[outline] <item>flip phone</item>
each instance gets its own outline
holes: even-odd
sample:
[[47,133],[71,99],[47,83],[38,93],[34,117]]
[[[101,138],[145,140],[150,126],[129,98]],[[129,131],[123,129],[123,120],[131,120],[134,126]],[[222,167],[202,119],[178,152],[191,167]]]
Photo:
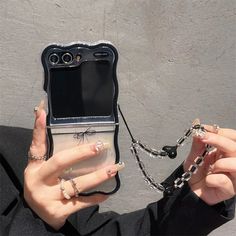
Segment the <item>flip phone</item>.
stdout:
[[[109,148],[102,152],[96,157],[81,161],[64,171],[62,175],[63,179],[69,179],[84,175],[108,165],[117,163],[119,162],[118,133],[119,127],[117,106],[118,90],[118,85],[116,71],[118,56],[116,48],[108,42],[100,42],[94,44],[82,43],[78,43],[67,45],[61,45],[53,44],[45,48],[41,57],[45,75],[44,84],[44,89],[47,94],[48,102],[47,127],[48,143],[48,153],[49,159],[54,153],[85,143],[94,143],[98,141],[109,143]],[[95,193],[110,194],[114,193],[119,189],[120,185],[118,173],[115,177],[110,179],[101,185],[87,192],[79,193],[82,195],[90,195]]]

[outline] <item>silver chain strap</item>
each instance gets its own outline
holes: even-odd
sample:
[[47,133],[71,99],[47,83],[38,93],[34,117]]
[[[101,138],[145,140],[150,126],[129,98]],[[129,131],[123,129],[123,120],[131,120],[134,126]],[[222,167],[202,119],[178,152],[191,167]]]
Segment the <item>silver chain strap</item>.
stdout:
[[150,148],[143,144],[139,141],[133,140],[131,146],[131,151],[134,156],[146,182],[152,188],[162,192],[168,192],[170,193],[174,191],[174,189],[183,187],[185,182],[189,181],[191,179],[192,175],[197,173],[198,169],[203,163],[205,158],[211,150],[211,145],[206,145],[204,150],[201,156],[197,156],[194,161],[194,163],[190,166],[188,170],[182,174],[182,176],[174,180],[173,186],[164,186],[161,184],[156,182],[152,176],[148,173],[143,162],[141,160],[139,156],[139,151],[143,151],[151,157],[154,158],[162,158],[167,156],[171,158],[176,157],[178,147],[183,146],[185,142],[193,133],[198,136],[202,136],[205,132],[204,127],[200,125],[200,121],[196,120],[192,126],[185,133],[182,137],[178,139],[176,146],[166,146],[159,150],[154,149]]
[[118,109],[121,115],[132,141],[130,149],[135,158],[144,178],[145,182],[153,189],[170,194],[177,188],[182,188],[186,182],[190,180],[193,174],[196,174],[199,168],[203,163],[205,158],[211,150],[213,148],[209,145],[205,145],[205,149],[201,156],[197,156],[194,161],[194,163],[190,166],[188,170],[182,174],[182,176],[175,179],[172,185],[166,184],[157,183],[153,177],[148,173],[143,162],[142,161],[139,156],[139,152],[141,151],[147,154],[153,158],[161,158],[168,157],[172,159],[177,156],[177,149],[182,146],[183,146],[187,139],[193,134],[197,136],[203,136],[206,131],[205,131],[204,127],[200,124],[200,120],[198,119],[195,120],[190,128],[185,132],[183,136],[178,139],[176,145],[172,146],[164,146],[162,149],[158,150],[150,148],[146,145],[144,145],[141,141],[137,141],[133,136],[131,132],[123,114],[119,105],[118,104]]

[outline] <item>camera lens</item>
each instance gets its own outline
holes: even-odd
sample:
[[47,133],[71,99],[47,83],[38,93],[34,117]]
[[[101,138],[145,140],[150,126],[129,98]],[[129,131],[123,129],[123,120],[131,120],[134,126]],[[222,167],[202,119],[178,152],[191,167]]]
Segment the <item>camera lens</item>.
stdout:
[[65,53],[64,55],[63,53],[62,60],[65,64],[68,64],[72,62],[73,58],[71,54],[69,53]]
[[50,55],[49,58],[50,63],[53,64],[53,65],[58,63],[59,61],[59,56],[55,53],[54,53]]

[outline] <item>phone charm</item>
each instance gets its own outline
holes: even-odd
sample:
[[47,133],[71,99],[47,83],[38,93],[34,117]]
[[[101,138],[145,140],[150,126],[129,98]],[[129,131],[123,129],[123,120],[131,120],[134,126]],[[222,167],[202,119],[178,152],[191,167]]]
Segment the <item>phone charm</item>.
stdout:
[[184,145],[185,141],[193,134],[196,136],[202,136],[206,132],[204,128],[200,123],[200,120],[198,119],[195,120],[190,128],[185,132],[183,136],[178,139],[176,145],[172,146],[165,146],[161,148],[163,149],[158,150],[151,148],[146,145],[144,145],[141,141],[137,141],[133,136],[131,132],[123,114],[119,105],[118,104],[118,109],[124,122],[127,129],[131,138],[131,151],[134,156],[139,167],[141,171],[145,181],[152,189],[156,189],[158,191],[163,192],[167,194],[172,194],[175,189],[183,187],[185,183],[191,179],[192,175],[196,173],[198,169],[198,167],[202,165],[206,156],[212,149],[210,145],[205,145],[205,149],[202,154],[202,155],[195,158],[194,163],[190,166],[188,170],[182,174],[182,176],[178,178],[174,181],[172,185],[165,183],[166,182],[161,183],[157,183],[151,175],[147,171],[144,164],[140,158],[139,153],[141,151],[149,155],[150,157],[155,158],[163,159],[164,157],[168,157],[172,159],[177,157],[177,149]]

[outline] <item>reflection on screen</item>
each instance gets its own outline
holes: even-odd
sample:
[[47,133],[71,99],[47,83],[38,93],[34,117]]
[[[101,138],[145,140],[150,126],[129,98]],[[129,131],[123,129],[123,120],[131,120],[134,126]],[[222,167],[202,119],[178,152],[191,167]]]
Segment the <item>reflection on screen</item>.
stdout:
[[88,61],[81,63],[78,67],[68,68],[55,68],[51,69],[50,85],[51,93],[51,97],[52,113],[55,118],[74,117],[97,116],[108,116],[112,114],[113,95],[114,91],[112,75],[112,67],[109,61]]

